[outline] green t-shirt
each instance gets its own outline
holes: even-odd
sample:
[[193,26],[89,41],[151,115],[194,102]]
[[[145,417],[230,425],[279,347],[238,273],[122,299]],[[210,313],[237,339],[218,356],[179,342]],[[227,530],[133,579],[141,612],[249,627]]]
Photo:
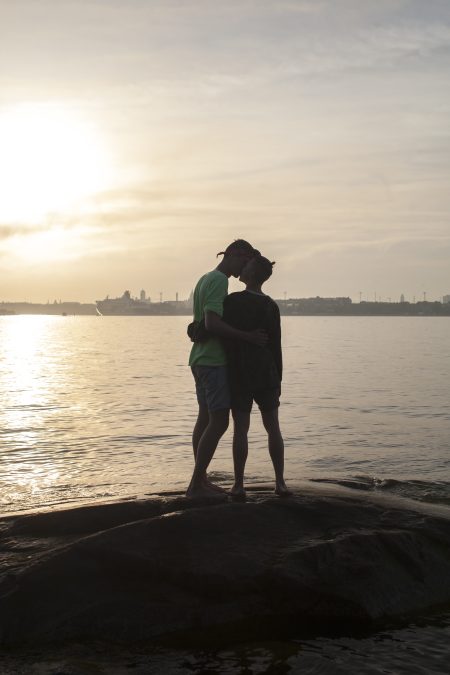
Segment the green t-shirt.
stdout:
[[[203,318],[206,311],[212,311],[222,317],[223,311],[223,303],[228,291],[228,277],[217,269],[207,273],[200,278],[195,288],[193,302],[194,320],[199,321]],[[212,337],[203,342],[194,343],[191,350],[189,361],[190,366],[197,365],[220,366],[226,364],[226,356],[220,338]]]

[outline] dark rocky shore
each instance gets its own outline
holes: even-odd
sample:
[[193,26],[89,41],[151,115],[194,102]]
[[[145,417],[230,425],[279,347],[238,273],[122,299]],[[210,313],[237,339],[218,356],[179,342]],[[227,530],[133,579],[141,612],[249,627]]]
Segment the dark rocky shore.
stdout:
[[305,484],[296,488],[294,497],[280,500],[264,487],[249,492],[247,502],[192,503],[180,495],[162,495],[143,501],[124,501],[1,519],[0,644],[7,648],[70,640],[93,639],[131,643],[200,631],[228,630],[234,626],[243,633],[262,621],[284,622],[313,625],[374,622],[450,604],[450,509],[340,488]]

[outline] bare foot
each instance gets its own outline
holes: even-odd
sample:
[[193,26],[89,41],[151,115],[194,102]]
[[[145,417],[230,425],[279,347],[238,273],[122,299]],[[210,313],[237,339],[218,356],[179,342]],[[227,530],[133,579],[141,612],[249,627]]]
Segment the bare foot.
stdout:
[[204,484],[201,484],[197,486],[189,486],[186,493],[186,497],[192,499],[209,498],[213,498],[218,499],[225,497],[225,494],[220,493],[216,490],[212,489]]
[[207,478],[206,478],[203,484],[207,488],[214,491],[215,492],[224,494],[227,492],[226,489],[219,486],[213,483]]
[[243,502],[246,498],[246,492],[243,486],[239,486],[233,485],[229,493],[231,497],[232,497],[237,500],[243,500]]
[[287,497],[292,496],[293,492],[289,490],[284,481],[284,480],[280,481],[277,481],[276,484],[275,490],[275,494],[280,497]]

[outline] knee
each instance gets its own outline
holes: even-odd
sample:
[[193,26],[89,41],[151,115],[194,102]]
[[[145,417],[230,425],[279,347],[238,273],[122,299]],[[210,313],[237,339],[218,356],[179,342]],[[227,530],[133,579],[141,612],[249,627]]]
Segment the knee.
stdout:
[[221,429],[222,435],[226,432],[229,426],[229,420],[227,417],[227,419],[222,421],[222,424]]
[[210,416],[210,424],[212,424],[219,434],[222,435],[225,433],[228,428],[229,424],[229,412],[224,410],[225,411],[220,411]]
[[267,410],[261,411],[261,416],[264,427],[268,434],[276,434],[280,433],[280,424],[278,418],[278,409],[273,410]]
[[233,434],[235,438],[244,440],[247,439],[248,433],[248,427],[246,426],[242,426],[234,424]]
[[265,417],[263,416],[262,420],[265,429],[268,434],[271,435],[279,434],[280,433],[280,429],[278,421],[276,418],[269,417]]
[[250,423],[250,414],[242,413],[239,411],[233,410],[232,415],[233,413],[234,432],[236,435],[243,436],[247,436],[249,431]]

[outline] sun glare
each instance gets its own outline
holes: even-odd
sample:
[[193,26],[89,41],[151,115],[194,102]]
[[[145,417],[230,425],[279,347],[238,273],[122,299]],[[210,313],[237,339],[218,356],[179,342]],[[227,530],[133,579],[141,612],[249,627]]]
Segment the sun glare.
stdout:
[[0,222],[15,223],[19,222],[35,224],[51,212],[63,211],[92,194],[110,187],[112,176],[112,168],[105,143],[98,130],[69,107],[55,104],[27,104],[0,111],[0,181],[2,196],[0,203]]

